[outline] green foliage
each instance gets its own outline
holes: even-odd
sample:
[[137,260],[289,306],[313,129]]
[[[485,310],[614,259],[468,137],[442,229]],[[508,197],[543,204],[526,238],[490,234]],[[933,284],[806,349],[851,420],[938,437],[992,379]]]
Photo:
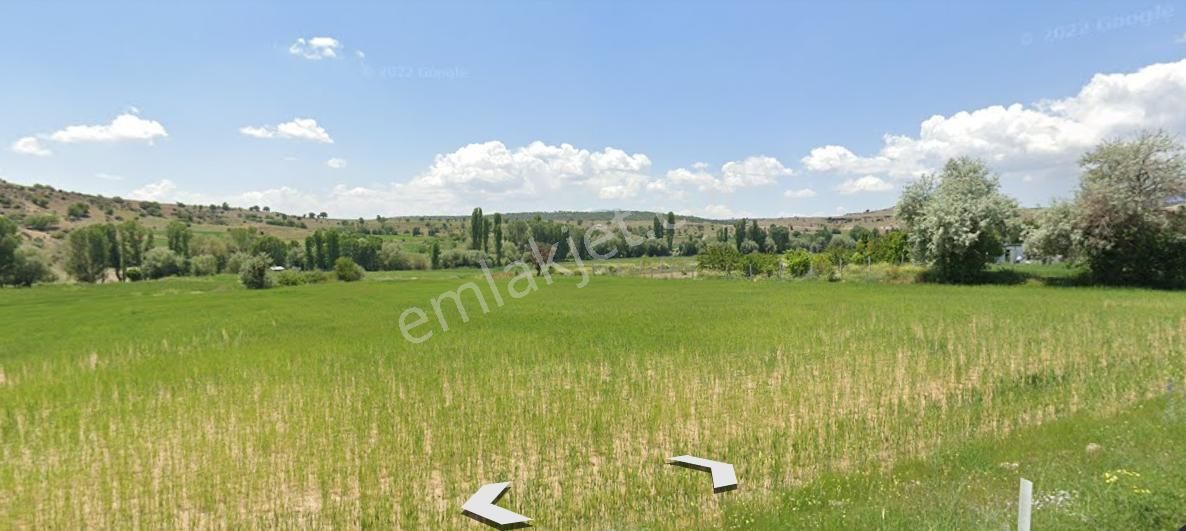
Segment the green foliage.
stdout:
[[151,279],[158,279],[167,277],[180,275],[183,271],[184,267],[184,259],[175,252],[170,249],[164,248],[154,248],[146,252],[141,269],[146,278]]
[[17,225],[6,217],[0,216],[0,284],[4,283],[3,279],[9,275],[14,267],[16,251],[20,245]]
[[27,216],[23,221],[24,226],[29,229],[43,232],[55,229],[58,227],[59,220],[57,216],[51,213],[38,214]]
[[306,284],[306,278],[303,272],[289,269],[278,273],[275,277],[276,284],[280,286],[296,286]]
[[361,280],[364,274],[363,268],[356,264],[351,258],[343,256],[338,258],[334,264],[334,272],[338,280],[346,282],[351,282]]
[[89,205],[80,202],[69,205],[67,209],[67,216],[72,220],[78,220],[84,218],[89,217]]
[[810,264],[811,266],[811,272],[818,276],[832,280],[836,271],[835,264],[831,255],[826,253],[819,253],[811,256]]
[[171,221],[166,228],[167,248],[181,257],[186,258],[190,257],[190,243],[193,235],[191,229],[186,223],[179,221]]
[[12,265],[7,274],[0,276],[0,285],[6,284],[29,287],[36,283],[56,281],[56,276],[52,271],[48,262],[42,254],[36,248],[28,247],[21,247],[15,251]]
[[731,245],[725,243],[715,242],[707,246],[704,252],[699,255],[697,262],[699,268],[725,272],[728,273],[738,269],[741,264],[741,253]]
[[67,239],[65,248],[66,258],[65,268],[70,275],[82,282],[94,282],[102,280],[106,268],[110,266],[111,250],[112,243],[109,237],[109,232],[101,225],[92,225],[76,229],[70,233]]
[[144,201],[139,204],[140,208],[144,214],[153,217],[162,217],[163,215],[160,203],[152,201]]
[[140,267],[128,267],[125,271],[125,279],[132,282],[136,282],[144,280],[146,277]]
[[1077,215],[1074,223],[1077,233],[1072,237],[1080,246],[1096,281],[1109,284],[1131,284],[1170,288],[1186,288],[1186,215],[1180,207],[1174,212],[1166,208],[1170,201],[1186,198],[1186,147],[1165,132],[1143,133],[1135,139],[1106,142],[1084,156],[1081,162],[1084,172],[1076,204]]
[[783,259],[785,263],[788,274],[795,277],[801,277],[807,275],[811,270],[811,266],[812,254],[803,249],[794,249],[784,254]]
[[445,268],[480,267],[482,261],[484,261],[489,265],[490,261],[488,256],[484,252],[476,250],[470,250],[452,249],[441,254],[439,261],[440,268]]
[[258,255],[264,255],[268,257],[272,264],[286,264],[286,260],[288,252],[288,246],[281,240],[275,236],[265,235],[255,240],[252,245],[251,254]]
[[271,287],[271,280],[268,274],[269,269],[272,264],[269,258],[264,255],[256,255],[245,258],[239,266],[239,275],[241,284],[248,289],[265,289]]
[[215,256],[209,255],[198,255],[191,259],[190,266],[190,271],[193,276],[210,276],[219,273],[218,260]]
[[254,255],[244,252],[237,252],[230,255],[228,258],[224,271],[231,274],[239,274],[241,271],[242,265]]
[[131,267],[138,267],[142,265],[145,253],[152,247],[152,231],[135,220],[129,220],[118,224],[117,233],[121,260],[120,267],[125,270]]
[[441,252],[439,242],[434,240],[432,243],[430,254],[431,265],[432,269],[439,269],[441,264]]
[[981,279],[985,266],[1003,252],[1002,241],[1017,218],[1016,202],[1000,193],[998,180],[981,161],[969,158],[950,159],[940,174],[922,177],[906,187],[897,206],[898,217],[907,225],[917,258],[933,266],[937,280],[944,282],[973,282]]

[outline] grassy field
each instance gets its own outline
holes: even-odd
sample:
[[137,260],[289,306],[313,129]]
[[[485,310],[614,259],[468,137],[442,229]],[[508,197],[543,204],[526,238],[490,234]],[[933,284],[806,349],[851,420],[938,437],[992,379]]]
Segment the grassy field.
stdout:
[[[583,289],[569,277],[500,306],[463,324],[450,313],[451,327],[417,346],[402,339],[397,318],[409,306],[431,310],[428,300],[479,277],[473,270],[368,275],[367,281],[245,291],[230,276],[101,286],[58,285],[0,292],[0,521],[17,528],[121,528],[368,527],[481,529],[459,513],[462,502],[483,482],[513,481],[501,505],[532,517],[540,529],[835,528],[1007,528],[1015,517],[1017,481],[1022,476],[1035,481],[1035,528],[1177,528],[1186,518],[1186,300],[1180,293],[1019,285],[974,287],[692,279],[669,281],[614,275],[595,276]],[[665,465],[665,457],[688,453],[735,464],[741,488],[713,496],[707,475]]]

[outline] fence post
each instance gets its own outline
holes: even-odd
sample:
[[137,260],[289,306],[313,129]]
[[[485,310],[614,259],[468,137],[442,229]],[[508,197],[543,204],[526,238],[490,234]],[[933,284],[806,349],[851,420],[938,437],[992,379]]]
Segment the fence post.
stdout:
[[1020,487],[1018,503],[1018,508],[1017,531],[1030,531],[1032,498],[1032,482],[1023,478],[1020,481]]

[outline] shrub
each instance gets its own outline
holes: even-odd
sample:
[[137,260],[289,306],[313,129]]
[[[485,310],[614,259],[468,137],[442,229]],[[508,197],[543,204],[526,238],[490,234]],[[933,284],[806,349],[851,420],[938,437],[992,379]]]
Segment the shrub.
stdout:
[[305,283],[311,284],[318,283],[322,283],[328,281],[329,279],[328,275],[324,272],[319,270],[311,270],[302,272],[300,272]]
[[89,217],[89,206],[84,203],[76,203],[69,206],[67,210],[67,215],[70,219],[75,220],[87,217]]
[[342,281],[351,282],[361,280],[364,274],[363,269],[359,266],[349,257],[339,257],[334,264],[334,271],[337,278]]
[[740,246],[739,251],[743,254],[748,254],[755,253],[760,251],[760,247],[755,241],[751,240],[744,240]]
[[296,286],[306,284],[306,276],[301,272],[293,270],[285,270],[276,275],[276,284],[282,286]]
[[170,250],[165,248],[154,248],[145,253],[144,262],[141,268],[145,277],[151,279],[157,279],[180,274],[183,265],[182,260],[177,254]]
[[795,249],[784,254],[784,258],[788,273],[793,276],[797,277],[801,277],[806,275],[810,272],[811,268],[812,255],[803,249]]
[[225,271],[232,274],[239,274],[243,263],[252,257],[249,253],[238,252],[233,254],[228,258]]
[[15,253],[12,267],[7,279],[0,279],[4,283],[27,287],[39,282],[52,282],[56,280],[56,276],[52,271],[43,255],[36,248],[24,247],[18,249]]
[[811,268],[817,276],[824,277],[832,281],[835,268],[830,255],[823,253],[819,253],[811,256]]
[[402,251],[396,242],[385,242],[382,247],[379,254],[379,264],[382,270],[397,270],[428,269],[428,260],[422,255]]
[[37,214],[25,218],[24,223],[25,227],[32,230],[43,231],[51,230],[57,228],[58,222],[59,221],[56,215],[52,214]]
[[480,260],[484,259],[488,265],[491,262],[485,253],[477,250],[464,250],[452,249],[442,254],[440,258],[440,267],[445,268],[472,267],[480,267]]
[[209,255],[202,255],[196,257],[191,260],[191,273],[195,276],[208,276],[218,274],[218,260],[215,256]]
[[145,276],[141,268],[137,267],[128,267],[125,272],[125,277],[128,281],[137,282],[145,279]]
[[249,257],[243,260],[239,267],[239,274],[241,283],[248,289],[265,289],[270,287],[271,283],[268,273],[271,263],[270,258],[260,255]]

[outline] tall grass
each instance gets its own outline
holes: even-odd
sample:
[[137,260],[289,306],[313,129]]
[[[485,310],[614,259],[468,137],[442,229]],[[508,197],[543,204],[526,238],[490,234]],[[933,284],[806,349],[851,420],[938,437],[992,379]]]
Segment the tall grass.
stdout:
[[[1186,383],[1186,300],[1177,294],[1127,290],[987,286],[969,287],[840,283],[659,282],[642,278],[598,277],[581,290],[570,277],[482,316],[471,302],[471,319],[416,346],[401,339],[398,313],[454,288],[473,272],[411,272],[368,277],[363,283],[311,285],[248,293],[226,278],[102,286],[58,286],[0,292],[0,518],[16,527],[59,528],[391,527],[413,529],[477,526],[460,515],[460,505],[482,482],[513,481],[503,505],[534,518],[541,528],[655,527],[676,529],[726,526],[730,507],[776,507],[786,495],[822,476],[879,469],[1088,411],[1113,413],[1163,393],[1168,382]],[[734,463],[741,489],[713,497],[705,476],[665,465],[664,458],[684,453]]]

